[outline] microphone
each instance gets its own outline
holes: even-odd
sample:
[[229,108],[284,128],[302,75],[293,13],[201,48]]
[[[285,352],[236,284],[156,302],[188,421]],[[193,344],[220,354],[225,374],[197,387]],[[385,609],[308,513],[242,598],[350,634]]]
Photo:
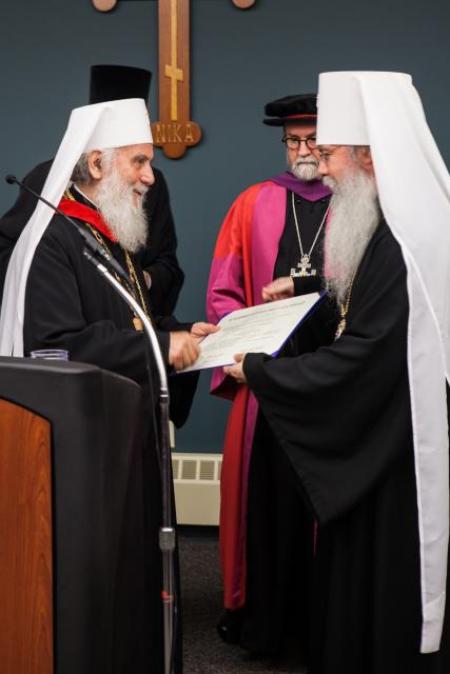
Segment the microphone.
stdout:
[[93,254],[101,258],[124,282],[129,289],[130,283],[127,275],[121,266],[108,250],[104,249],[90,232],[79,225],[75,220],[68,216],[50,202],[24,183],[18,180],[16,176],[9,174],[5,176],[5,181],[11,185],[16,184],[30,193],[39,200],[43,202],[75,227],[84,240],[85,244]]

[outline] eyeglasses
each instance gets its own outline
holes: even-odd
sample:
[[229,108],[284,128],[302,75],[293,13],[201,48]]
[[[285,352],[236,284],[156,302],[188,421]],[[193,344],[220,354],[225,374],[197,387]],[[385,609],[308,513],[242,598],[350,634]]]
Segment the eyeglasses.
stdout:
[[288,149],[295,150],[299,150],[303,141],[310,151],[314,150],[317,148],[315,136],[302,137],[294,136],[284,136],[281,141],[286,145]]

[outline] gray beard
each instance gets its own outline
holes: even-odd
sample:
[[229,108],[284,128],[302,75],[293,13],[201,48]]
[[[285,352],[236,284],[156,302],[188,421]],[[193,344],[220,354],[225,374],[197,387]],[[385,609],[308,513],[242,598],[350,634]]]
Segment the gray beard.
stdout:
[[307,160],[298,160],[291,163],[288,160],[288,165],[290,170],[294,175],[297,179],[308,182],[319,179],[320,176],[318,170],[319,161],[311,158]]
[[334,191],[330,204],[330,219],[327,225],[324,243],[324,274],[328,289],[340,304],[344,302],[367,246],[375,231],[380,219],[380,210],[378,202],[375,180],[359,169],[338,182],[326,176],[322,181]]
[[[114,236],[122,247],[130,252],[135,253],[146,244],[148,229],[147,217],[143,207],[143,201],[145,197],[141,198],[138,205],[134,205],[133,186],[124,181],[112,164],[109,171],[101,181],[99,185],[95,196],[96,204]],[[142,191],[142,185],[138,188]]]

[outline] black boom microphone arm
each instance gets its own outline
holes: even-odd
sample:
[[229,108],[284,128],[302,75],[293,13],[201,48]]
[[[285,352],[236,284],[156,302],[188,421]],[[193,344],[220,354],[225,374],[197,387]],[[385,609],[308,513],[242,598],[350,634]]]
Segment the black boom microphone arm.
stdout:
[[35,198],[44,203],[56,213],[61,216],[75,227],[84,240],[86,245],[93,254],[101,258],[122,280],[129,288],[129,278],[121,266],[109,252],[100,245],[92,234],[87,230],[79,225],[75,220],[64,213],[57,207],[47,200],[23,182],[18,180],[16,176],[9,174],[4,178],[6,182],[11,185],[16,184],[34,196]]

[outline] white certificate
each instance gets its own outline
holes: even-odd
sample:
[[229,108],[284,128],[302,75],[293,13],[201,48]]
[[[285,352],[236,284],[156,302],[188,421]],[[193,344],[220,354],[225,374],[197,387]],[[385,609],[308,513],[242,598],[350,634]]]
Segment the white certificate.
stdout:
[[195,364],[181,371],[184,372],[224,366],[234,363],[234,355],[239,353],[260,352],[270,355],[275,355],[281,348],[295,328],[304,320],[321,297],[317,292],[292,298],[272,302],[232,312],[226,316],[218,323],[220,330],[207,336],[200,344],[200,355]]

